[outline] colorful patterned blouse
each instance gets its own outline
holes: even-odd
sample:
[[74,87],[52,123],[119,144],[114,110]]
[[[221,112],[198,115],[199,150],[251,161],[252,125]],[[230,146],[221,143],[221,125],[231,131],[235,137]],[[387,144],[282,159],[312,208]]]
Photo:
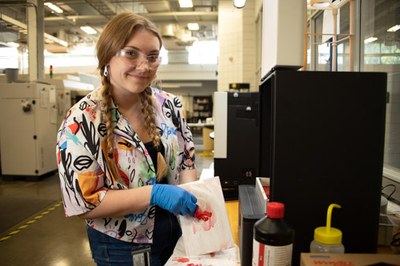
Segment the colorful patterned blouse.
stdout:
[[[154,184],[156,179],[155,169],[150,156],[144,144],[121,113],[115,107],[112,118],[116,122],[114,131],[116,146],[113,158],[117,163],[122,180],[117,180],[112,177],[108,168],[108,157],[105,151],[106,126],[101,120],[102,99],[100,89],[96,89],[81,100],[70,109],[58,132],[57,141],[57,158],[59,175],[63,201],[66,216],[80,215],[94,209],[100,203],[109,189],[115,190],[139,187]],[[189,169],[195,169],[194,160],[194,145],[191,133],[182,114],[183,110],[179,98],[157,89],[152,88],[154,99],[154,109],[156,113],[156,123],[162,134],[161,139],[165,149],[165,158],[169,168],[167,179],[169,184],[180,184],[179,175],[182,170]],[[134,213],[118,218],[107,218],[87,219],[88,225],[115,238],[125,241],[139,243],[151,243],[154,224],[155,206],[151,206],[142,212]]]

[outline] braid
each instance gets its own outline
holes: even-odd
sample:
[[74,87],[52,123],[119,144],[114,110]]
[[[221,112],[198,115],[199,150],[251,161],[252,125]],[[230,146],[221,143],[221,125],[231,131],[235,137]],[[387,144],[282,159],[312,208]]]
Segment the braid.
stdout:
[[109,164],[110,170],[112,175],[116,180],[121,178],[114,159],[114,135],[113,130],[114,128],[112,118],[112,103],[111,105],[112,100],[110,84],[106,77],[102,77],[102,81],[103,87],[102,85],[103,107],[103,111],[104,109],[102,120],[105,121],[107,134],[106,135],[106,153]]
[[142,113],[144,114],[145,123],[149,134],[152,139],[154,146],[158,147],[160,143],[160,139],[156,125],[155,120],[155,116],[152,103],[151,91],[150,87],[146,88],[144,92],[140,94],[141,96],[142,109]]
[[[142,105],[142,113],[144,114],[144,118],[146,127],[155,147],[158,149],[159,145],[162,145],[160,135],[156,125],[155,115],[153,107],[152,96],[152,92],[150,87],[148,87],[140,94],[140,98]],[[157,180],[161,180],[167,174],[168,168],[165,159],[159,151],[157,157]]]

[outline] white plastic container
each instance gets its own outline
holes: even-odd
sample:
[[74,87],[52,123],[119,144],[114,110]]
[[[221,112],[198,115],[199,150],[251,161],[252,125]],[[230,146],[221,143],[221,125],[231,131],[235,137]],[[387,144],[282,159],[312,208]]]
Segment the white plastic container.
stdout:
[[342,243],[336,244],[324,244],[320,242],[313,240],[310,245],[310,252],[313,253],[344,253],[345,251],[344,246]]
[[316,228],[314,231],[314,239],[310,245],[310,253],[344,253],[345,251],[344,245],[342,243],[342,232],[338,229],[331,226],[331,222],[332,210],[334,207],[341,208],[341,206],[337,204],[330,204],[328,208],[327,215],[326,226]]

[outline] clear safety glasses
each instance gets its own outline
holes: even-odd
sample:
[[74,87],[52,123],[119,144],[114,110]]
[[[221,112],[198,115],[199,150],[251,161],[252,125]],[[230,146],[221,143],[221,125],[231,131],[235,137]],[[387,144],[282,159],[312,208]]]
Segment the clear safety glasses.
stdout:
[[157,53],[146,55],[139,51],[135,49],[131,48],[126,48],[119,51],[118,51],[116,55],[122,57],[126,60],[130,62],[131,64],[138,65],[142,63],[143,61],[141,60],[144,60],[152,70],[159,66],[161,62],[161,58],[159,54]]

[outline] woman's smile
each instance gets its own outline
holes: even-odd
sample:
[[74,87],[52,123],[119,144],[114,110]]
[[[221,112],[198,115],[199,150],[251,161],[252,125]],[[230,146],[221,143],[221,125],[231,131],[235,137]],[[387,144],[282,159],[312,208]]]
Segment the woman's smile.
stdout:
[[158,56],[160,47],[160,40],[152,33],[145,30],[138,30],[124,46],[122,50],[125,53],[118,54],[111,59],[109,63],[110,68],[110,82],[113,87],[113,95],[124,94],[123,91],[128,91],[132,93],[140,93],[150,85],[155,76],[158,64],[158,61],[154,61],[153,54]]

